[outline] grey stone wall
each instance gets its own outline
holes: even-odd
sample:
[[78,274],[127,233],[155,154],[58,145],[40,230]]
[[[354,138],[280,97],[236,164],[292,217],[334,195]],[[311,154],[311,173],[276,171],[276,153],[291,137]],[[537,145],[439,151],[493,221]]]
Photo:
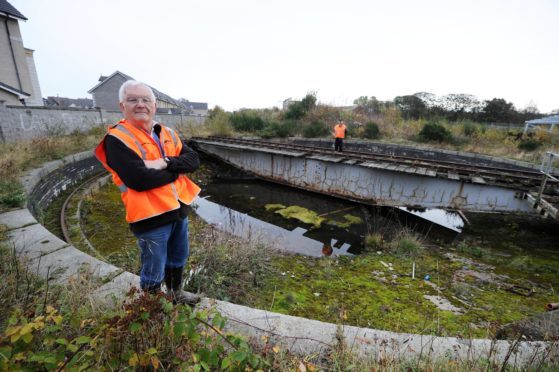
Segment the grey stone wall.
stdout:
[[[0,142],[11,142],[19,140],[26,140],[46,136],[52,136],[70,133],[74,131],[86,131],[96,125],[115,123],[122,119],[121,111],[107,111],[102,109],[92,110],[65,108],[65,109],[42,107],[7,106],[0,102]],[[205,116],[158,114],[154,119],[169,126],[174,127],[187,124],[189,120],[197,125],[203,124]]]

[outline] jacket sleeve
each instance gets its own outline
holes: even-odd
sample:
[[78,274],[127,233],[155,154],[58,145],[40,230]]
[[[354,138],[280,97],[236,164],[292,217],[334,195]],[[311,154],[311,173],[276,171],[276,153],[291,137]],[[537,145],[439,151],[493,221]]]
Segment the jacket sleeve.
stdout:
[[189,173],[194,171],[199,168],[200,163],[198,153],[188,146],[184,140],[183,142],[181,151],[178,157],[169,157],[170,162],[167,169],[169,172],[176,173]]
[[146,167],[143,160],[132,150],[128,148],[125,144],[118,139],[110,135],[105,138],[104,143],[107,161],[108,165],[117,173],[127,187],[137,191],[144,191],[159,187],[174,182],[179,174],[171,172],[166,169],[162,170],[151,169]]

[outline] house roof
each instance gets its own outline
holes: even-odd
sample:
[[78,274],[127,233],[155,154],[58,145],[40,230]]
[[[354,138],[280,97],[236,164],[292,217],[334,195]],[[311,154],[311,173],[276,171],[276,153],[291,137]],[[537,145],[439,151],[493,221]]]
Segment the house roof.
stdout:
[[[120,75],[127,80],[137,80],[132,77],[117,70],[112,74],[107,77],[103,76],[99,77],[99,83],[89,90],[88,93],[92,93],[94,91],[99,87],[116,75]],[[181,103],[166,94],[165,94],[151,86],[147,85],[152,89],[157,100],[164,101],[180,107],[185,107]]]
[[45,105],[49,106],[72,107],[81,107],[86,108],[93,107],[93,100],[86,98],[78,98],[76,99],[64,97],[59,97],[49,96],[45,99],[43,99]]
[[0,15],[3,15],[8,17],[17,18],[24,20],[28,19],[14,7],[9,3],[5,0],[0,0]]
[[203,102],[193,102],[186,100],[181,100],[180,103],[181,103],[183,107],[194,110],[207,110],[208,108],[208,104]]
[[0,83],[0,89],[4,90],[18,96],[20,98],[30,97],[31,95],[16,88],[10,86],[1,82]]
[[537,125],[540,124],[559,124],[559,115],[552,115],[554,116],[550,116],[542,118],[532,120],[524,122],[527,124]]

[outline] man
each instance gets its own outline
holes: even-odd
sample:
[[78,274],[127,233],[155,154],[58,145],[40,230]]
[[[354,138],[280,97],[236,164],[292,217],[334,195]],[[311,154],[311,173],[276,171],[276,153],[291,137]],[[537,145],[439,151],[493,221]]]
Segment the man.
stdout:
[[184,174],[198,169],[199,161],[197,153],[183,144],[174,130],[153,121],[156,110],[156,102],[154,94],[150,87],[140,82],[129,80],[120,87],[119,94],[120,108],[125,118],[111,128],[95,150],[95,155],[103,165],[112,175],[113,181],[119,188],[126,212],[126,220],[137,239],[141,257],[140,285],[143,290],[152,293],[158,293],[164,280],[168,292],[176,303],[194,304],[199,301],[199,296],[183,291],[182,286],[183,272],[189,253],[187,209],[201,190]]
[[336,125],[334,126],[334,130],[333,134],[335,138],[335,151],[343,152],[343,139],[345,138],[347,129],[344,121],[340,119]]

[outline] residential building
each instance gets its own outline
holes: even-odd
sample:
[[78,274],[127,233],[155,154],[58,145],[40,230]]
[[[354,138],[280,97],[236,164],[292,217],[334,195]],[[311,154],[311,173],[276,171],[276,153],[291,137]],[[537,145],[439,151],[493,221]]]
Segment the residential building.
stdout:
[[34,51],[24,47],[19,25],[19,21],[25,21],[28,19],[22,14],[6,0],[0,0],[0,39],[0,78],[0,100],[9,105],[43,106],[43,104],[40,87],[33,56]]
[[[115,71],[114,73],[108,76],[101,76],[98,83],[87,92],[92,94],[94,106],[109,110],[120,110],[118,102],[119,102],[118,93],[120,87],[126,80],[137,80],[132,77],[119,71]],[[193,114],[200,113],[200,115],[207,115],[207,103],[196,102],[192,102],[183,99],[179,100],[174,99],[168,95],[150,86],[156,96],[157,112],[161,113],[176,114]]]
[[75,99],[64,97],[59,97],[49,96],[43,99],[44,105],[48,107],[67,108],[75,108],[90,109],[94,108],[93,100],[88,98],[79,98]]

